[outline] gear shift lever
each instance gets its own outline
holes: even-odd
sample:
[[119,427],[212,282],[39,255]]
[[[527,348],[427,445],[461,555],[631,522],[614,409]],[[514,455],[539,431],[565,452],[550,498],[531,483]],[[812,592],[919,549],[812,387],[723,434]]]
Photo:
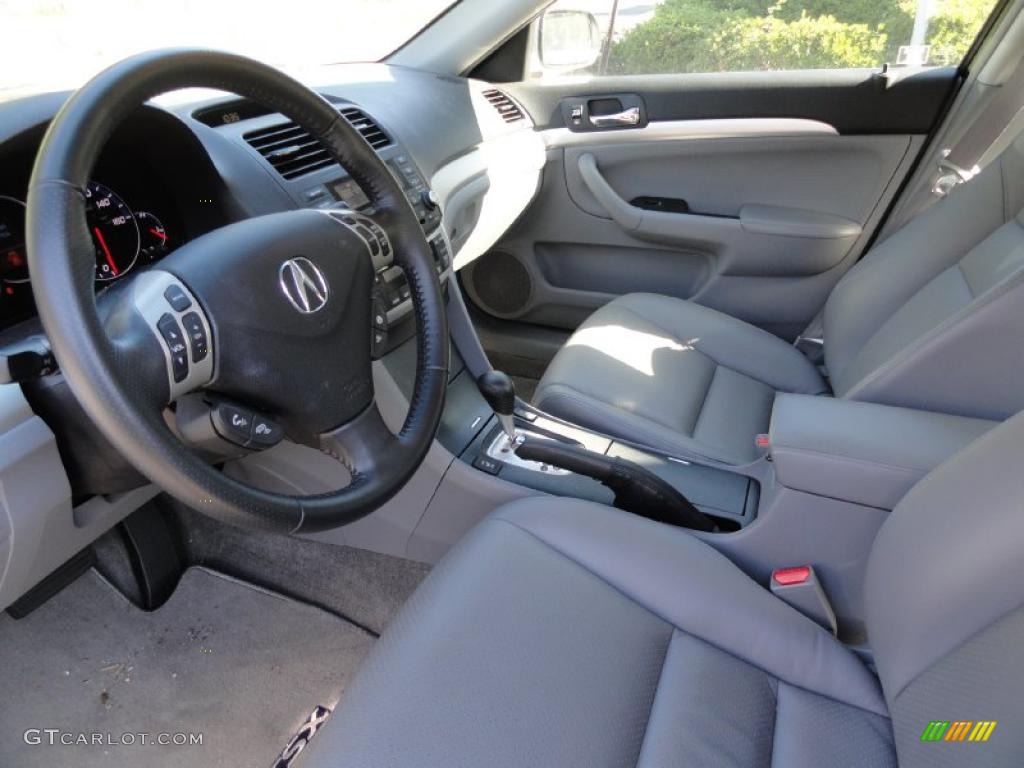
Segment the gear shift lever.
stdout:
[[515,441],[516,435],[513,414],[515,403],[515,389],[513,381],[508,375],[501,371],[491,370],[480,376],[477,382],[479,390],[498,418],[502,428],[511,442]]

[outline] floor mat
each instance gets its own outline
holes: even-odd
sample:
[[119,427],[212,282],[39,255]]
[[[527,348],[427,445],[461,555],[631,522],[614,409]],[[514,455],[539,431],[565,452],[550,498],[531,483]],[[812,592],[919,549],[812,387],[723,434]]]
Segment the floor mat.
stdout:
[[303,538],[250,531],[220,523],[167,498],[166,503],[181,523],[181,538],[189,563],[224,572],[322,607],[378,634],[413,592],[430,570],[429,565],[377,553]]
[[[333,709],[346,684],[373,643],[373,636],[329,613],[204,569],[187,569],[171,599],[154,613],[141,612],[92,569],[27,618],[16,622],[3,613],[0,624],[0,766],[93,768],[162,766],[270,768],[287,743],[319,704]],[[153,744],[161,734],[199,734],[202,744]],[[58,729],[51,737],[44,729]],[[148,734],[144,746],[140,734]]]

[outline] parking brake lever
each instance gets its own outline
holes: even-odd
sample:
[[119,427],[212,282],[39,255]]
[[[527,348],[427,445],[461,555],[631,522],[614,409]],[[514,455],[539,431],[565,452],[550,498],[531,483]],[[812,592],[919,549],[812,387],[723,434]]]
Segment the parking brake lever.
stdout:
[[636,463],[617,457],[610,457],[560,442],[532,440],[528,438],[516,450],[516,454],[523,459],[547,464],[596,479],[615,493],[615,507],[657,521],[705,532],[715,532],[718,527],[714,519],[700,511],[680,492],[661,478]]

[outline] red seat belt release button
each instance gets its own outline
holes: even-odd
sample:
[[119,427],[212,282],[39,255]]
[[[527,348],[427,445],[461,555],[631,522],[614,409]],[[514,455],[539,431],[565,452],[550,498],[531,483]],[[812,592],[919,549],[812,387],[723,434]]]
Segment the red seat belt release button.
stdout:
[[770,589],[772,593],[797,610],[835,635],[837,634],[837,621],[833,610],[812,566],[806,565],[773,570],[770,582]]
[[781,586],[788,586],[805,583],[811,577],[812,569],[810,566],[800,566],[775,570],[772,575],[773,582]]

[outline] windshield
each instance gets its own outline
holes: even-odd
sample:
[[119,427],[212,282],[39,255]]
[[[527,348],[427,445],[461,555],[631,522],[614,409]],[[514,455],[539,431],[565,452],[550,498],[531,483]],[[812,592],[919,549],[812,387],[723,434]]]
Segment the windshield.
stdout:
[[77,87],[103,68],[134,53],[160,47],[183,46],[226,50],[246,55],[291,72],[321,65],[357,61],[378,61],[402,45],[451,5],[455,0],[289,0],[274,3],[249,0],[0,0],[0,19],[4,42],[0,49],[0,100],[38,91]]

